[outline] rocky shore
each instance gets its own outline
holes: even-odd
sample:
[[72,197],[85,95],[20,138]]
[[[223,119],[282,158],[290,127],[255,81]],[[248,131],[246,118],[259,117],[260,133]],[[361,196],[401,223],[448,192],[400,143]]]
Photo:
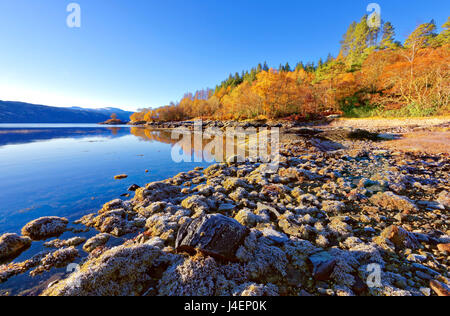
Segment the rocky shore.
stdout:
[[[267,164],[250,162],[238,163],[231,159],[227,163],[215,164],[204,170],[199,168],[160,182],[150,183],[140,188],[135,187],[135,196],[129,200],[112,200],[96,213],[85,216],[75,223],[98,231],[98,235],[86,240],[82,238],[51,241],[47,246],[56,250],[41,254],[24,262],[10,263],[13,258],[35,241],[60,236],[69,223],[66,219],[51,217],[39,219],[25,226],[21,236],[9,234],[0,237],[0,259],[7,262],[0,267],[0,283],[21,273],[37,274],[67,265],[85,253],[80,268],[52,284],[39,294],[53,296],[78,295],[210,295],[259,296],[263,295],[340,296],[448,296],[450,292],[449,268],[450,260],[450,220],[449,152],[434,154],[396,150],[383,145],[388,128],[356,129],[302,127],[277,123],[270,126],[282,127],[280,168],[273,174]],[[108,246],[110,238],[132,236],[119,246]],[[223,128],[237,123],[206,122],[208,126]],[[157,128],[174,128],[189,123],[162,123]],[[266,122],[238,124],[264,127]]]

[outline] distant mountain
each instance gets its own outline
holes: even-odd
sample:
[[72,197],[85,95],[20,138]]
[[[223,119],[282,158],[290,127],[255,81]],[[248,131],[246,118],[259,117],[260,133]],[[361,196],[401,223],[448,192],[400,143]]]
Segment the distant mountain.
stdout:
[[55,107],[25,103],[21,102],[3,101],[0,100],[0,123],[99,123],[110,119],[111,114],[115,113],[118,119],[125,121],[130,121],[130,116],[133,112],[126,111],[115,108],[93,109],[88,109],[76,107],[66,108]]

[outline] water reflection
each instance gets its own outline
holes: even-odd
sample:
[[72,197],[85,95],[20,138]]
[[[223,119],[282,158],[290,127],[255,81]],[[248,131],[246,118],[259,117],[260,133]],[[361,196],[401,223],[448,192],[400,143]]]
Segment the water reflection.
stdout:
[[56,128],[52,127],[39,127],[31,128],[24,126],[12,127],[8,128],[0,126],[0,146],[31,143],[34,142],[64,138],[74,138],[97,137],[121,137],[129,134],[129,128],[127,127],[63,127]]
[[179,152],[182,156],[182,161],[192,161],[221,162],[225,161],[230,157],[238,154],[239,156],[257,159],[259,158],[266,159],[271,155],[272,149],[270,144],[272,135],[269,133],[261,136],[267,136],[265,139],[257,136],[256,130],[248,131],[243,131],[235,133],[231,130],[228,134],[218,130],[208,130],[205,133],[188,131],[189,130],[177,132],[173,130],[153,129],[138,127],[133,127],[129,130],[133,135],[144,141],[168,144],[172,145],[172,151]]

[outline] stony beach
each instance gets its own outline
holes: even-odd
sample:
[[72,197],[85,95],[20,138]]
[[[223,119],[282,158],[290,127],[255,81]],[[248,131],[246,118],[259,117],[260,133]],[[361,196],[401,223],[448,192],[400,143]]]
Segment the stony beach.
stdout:
[[[82,257],[81,265],[73,272],[46,284],[36,294],[47,296],[95,295],[178,296],[422,296],[449,296],[450,237],[449,218],[450,203],[448,134],[449,118],[403,124],[399,123],[325,122],[316,125],[279,122],[272,124],[250,122],[240,123],[206,122],[205,126],[223,128],[232,126],[281,127],[281,158],[278,170],[273,174],[267,164],[250,162],[239,163],[232,157],[225,163],[215,164],[205,169],[198,168],[166,180],[132,188],[135,192],[129,200],[116,199],[105,204],[102,209],[73,223],[64,218],[45,217],[26,224],[21,235],[7,234],[0,237],[0,283],[25,272],[33,276],[57,268],[65,267]],[[414,142],[414,133],[431,134],[436,132],[444,133],[439,149],[434,142],[414,150],[399,142],[405,134]],[[44,240],[49,250],[21,263],[12,261],[34,242]],[[64,240],[56,239],[73,224],[81,227],[80,232],[91,228],[99,233],[91,238],[76,237]],[[191,127],[192,123],[168,123],[148,127],[166,129],[184,125]],[[125,238],[121,245],[109,245],[110,238]]]

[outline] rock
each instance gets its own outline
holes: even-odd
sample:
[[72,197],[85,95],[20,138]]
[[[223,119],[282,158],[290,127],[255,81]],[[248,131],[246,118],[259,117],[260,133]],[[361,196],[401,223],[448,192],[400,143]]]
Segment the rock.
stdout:
[[124,205],[122,200],[120,199],[116,199],[109,202],[105,203],[99,213],[103,213],[115,210],[122,209],[123,209]]
[[147,232],[150,236],[159,237],[162,239],[170,241],[174,241],[176,234],[178,230],[179,226],[176,220],[170,216],[170,214],[159,213],[154,215],[147,220],[145,226],[148,229]]
[[370,200],[373,204],[387,210],[394,211],[399,211],[405,214],[409,214],[413,212],[417,212],[418,210],[417,206],[409,199],[406,197],[397,195],[392,192],[386,192],[380,193],[371,197]]
[[227,178],[223,183],[223,187],[229,192],[237,189],[238,188],[248,188],[248,185],[246,181],[242,179],[238,178],[234,178],[230,177],[232,178]]
[[134,184],[132,185],[127,189],[129,190],[127,191],[134,192],[141,187],[135,184]]
[[292,215],[288,215],[284,214],[286,215],[281,216],[279,222],[278,220],[278,225],[282,230],[285,233],[291,236],[292,236],[304,239],[309,239],[310,235],[314,230],[311,226],[299,223]]
[[42,252],[23,262],[6,264],[0,267],[0,283],[5,282],[10,278],[16,275],[22,274],[26,272],[30,269],[37,267],[41,262],[44,257],[49,254],[46,252]]
[[222,264],[211,257],[197,256],[177,261],[166,270],[163,275],[159,284],[158,295],[165,296],[223,296],[240,295],[244,289],[236,289],[238,284],[242,283],[246,278],[246,272],[244,267],[238,264]]
[[298,181],[302,182],[305,180],[316,180],[322,177],[308,170],[299,168],[291,168],[285,169],[283,168],[279,170],[278,174],[282,177],[284,177],[292,181]]
[[444,252],[450,253],[450,243],[446,243],[448,244],[438,244],[437,247],[439,251]]
[[431,296],[431,289],[429,288],[421,288],[419,289],[422,294],[427,297]]
[[137,229],[136,223],[128,220],[129,217],[127,213],[124,209],[114,209],[116,210],[107,211],[103,210],[99,211],[99,215],[93,214],[88,215],[77,221],[89,227],[95,228],[103,233],[108,233],[113,235],[117,237],[120,237],[126,234],[135,232]]
[[26,225],[22,228],[22,235],[29,237],[33,240],[41,240],[46,239],[52,237],[56,237],[60,235],[65,232],[69,221],[65,218],[55,217],[42,217],[31,222]]
[[235,216],[235,220],[236,220],[243,225],[248,227],[252,227],[256,226],[257,221],[257,217],[251,210],[247,209],[242,209],[242,210],[238,212],[239,213]]
[[181,192],[180,187],[170,184],[163,182],[154,182],[148,184],[144,187],[137,189],[135,195],[134,200],[140,202],[146,201],[151,202],[158,202],[163,201],[177,197]]
[[425,262],[427,260],[427,256],[423,255],[414,254],[410,254],[407,258],[407,260],[414,262],[419,262],[417,263]]
[[450,209],[450,193],[446,191],[442,191],[438,196],[438,200],[437,201],[441,204],[447,209]]
[[56,248],[71,247],[78,246],[86,241],[86,238],[79,237],[75,237],[67,240],[58,240],[60,239],[53,240],[44,244],[45,247],[52,248]]
[[229,196],[234,202],[238,203],[248,196],[248,192],[245,189],[241,188],[237,188],[234,192],[230,193]]
[[128,175],[124,174],[122,174],[114,176],[115,181],[116,180],[120,180],[128,178]]
[[236,207],[237,206],[231,203],[224,203],[219,205],[218,212],[221,213],[232,212]]
[[251,283],[251,284],[248,283],[243,285],[239,288],[244,288],[244,290],[240,293],[234,293],[237,295],[244,297],[274,297],[279,295],[277,286],[276,286],[272,284],[267,284],[267,285]]
[[312,270],[313,278],[317,281],[325,281],[329,280],[332,273],[336,264],[336,260],[330,253],[326,252],[321,252],[309,257],[308,260],[311,264],[313,269]]
[[[434,270],[422,264],[418,263],[412,263],[411,266],[413,269],[421,271],[423,271],[428,275],[434,277],[438,277],[440,274]],[[415,271],[417,272],[419,271]]]
[[198,250],[211,256],[229,260],[235,258],[236,251],[243,241],[249,231],[247,228],[235,220],[219,214],[206,215],[183,225],[178,232],[175,246],[178,251],[189,251]]
[[381,237],[387,239],[393,243],[397,248],[402,249],[416,249],[420,247],[420,244],[416,238],[413,234],[398,226],[392,225],[384,230],[381,234]]
[[417,276],[418,277],[423,280],[427,281],[431,281],[433,278],[432,276],[428,275],[428,274],[421,271],[417,271],[415,272]]
[[139,214],[146,218],[148,218],[154,214],[158,213],[164,210],[164,209],[167,205],[167,203],[163,202],[153,202],[148,206],[144,208],[139,208],[138,211]]
[[109,241],[110,237],[110,235],[105,233],[100,233],[102,234],[98,234],[95,236],[86,241],[86,242],[83,247],[83,250],[87,252],[91,252],[97,248],[103,246]]
[[450,288],[445,284],[435,280],[431,280],[433,281],[430,281],[430,286],[433,291],[439,296],[443,297],[447,297],[450,296]]
[[353,286],[352,287],[353,292],[358,295],[361,295],[366,292],[368,287],[366,283],[358,276],[355,277],[355,282]]
[[133,296],[143,295],[153,285],[157,283],[160,276],[159,270],[163,271],[170,263],[172,256],[166,254],[159,249],[147,243],[138,245],[130,244],[126,244],[111,249],[103,253],[100,257],[90,259],[77,271],[64,280],[55,284],[44,291],[43,296]]
[[399,223],[403,223],[407,221],[408,217],[408,215],[403,213],[398,213],[398,214],[394,216],[394,220],[395,218]]
[[277,243],[284,243],[290,240],[289,237],[282,233],[270,228],[266,228],[262,230],[263,236]]
[[322,202],[322,208],[325,212],[330,213],[341,213],[345,210],[346,206],[344,203],[337,201],[328,201],[328,200]]
[[208,212],[210,208],[210,206],[207,201],[207,197],[206,199],[203,195],[194,195],[189,197],[182,201],[181,206],[187,209],[189,209],[195,212]]
[[281,216],[280,212],[277,211],[277,209],[271,206],[269,206],[265,204],[258,202],[257,205],[257,212],[260,212],[267,211],[276,219],[280,217]]
[[[280,276],[286,276],[288,261],[286,252],[275,246],[273,246],[273,241],[263,236],[261,232],[253,228],[245,239],[243,245],[239,247],[236,256],[241,262],[245,263],[245,270],[248,272],[252,279],[264,280],[271,279],[272,281],[280,278]],[[296,246],[294,250],[298,250]]]
[[203,184],[194,188],[193,191],[198,193],[200,195],[209,196],[213,194],[215,190],[213,186],[205,184]]
[[16,234],[5,234],[0,237],[0,260],[9,259],[18,256],[22,252],[28,248],[29,248],[32,242],[30,238],[26,237],[22,237]]
[[34,270],[30,272],[30,276],[35,276],[41,274],[46,271],[50,271],[53,267],[60,268],[65,266],[69,263],[74,261],[79,255],[79,253],[77,249],[73,247],[65,248],[56,251],[45,256],[41,261],[39,266]]
[[301,287],[302,283],[302,282],[304,279],[304,274],[302,270],[297,269],[291,265],[288,265],[287,269],[286,270],[286,276],[287,282],[289,286],[297,287]]

